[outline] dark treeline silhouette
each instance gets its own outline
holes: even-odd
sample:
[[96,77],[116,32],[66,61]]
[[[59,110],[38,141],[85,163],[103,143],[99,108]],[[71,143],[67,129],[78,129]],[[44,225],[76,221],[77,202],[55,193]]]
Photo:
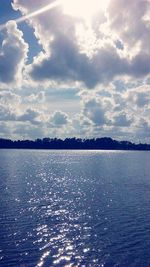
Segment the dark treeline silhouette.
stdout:
[[105,150],[150,150],[150,144],[140,144],[142,143],[137,144],[127,141],[120,141],[112,140],[114,139],[107,137],[103,137],[105,138],[87,139],[71,138],[67,138],[64,140],[55,138],[53,139],[48,138],[38,139],[34,140],[36,141],[28,140],[21,140],[13,141],[9,139],[5,139],[1,138],[0,141],[0,149],[8,148],[11,149],[80,149],[89,150],[87,149],[93,150],[91,149],[98,150],[102,149]]

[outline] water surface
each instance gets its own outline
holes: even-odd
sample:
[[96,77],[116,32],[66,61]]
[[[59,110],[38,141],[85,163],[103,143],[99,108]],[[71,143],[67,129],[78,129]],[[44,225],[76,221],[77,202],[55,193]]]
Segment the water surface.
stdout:
[[0,267],[29,267],[72,266],[131,267],[129,266],[142,267],[150,267],[150,152],[112,151],[66,151],[0,150]]

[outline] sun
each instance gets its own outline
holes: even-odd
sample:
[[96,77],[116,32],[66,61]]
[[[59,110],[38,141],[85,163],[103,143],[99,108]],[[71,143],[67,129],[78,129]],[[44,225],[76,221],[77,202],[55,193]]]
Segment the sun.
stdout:
[[66,14],[75,17],[80,17],[86,20],[91,20],[94,15],[100,10],[104,12],[108,6],[109,0],[62,0],[61,3],[62,3],[63,11]]

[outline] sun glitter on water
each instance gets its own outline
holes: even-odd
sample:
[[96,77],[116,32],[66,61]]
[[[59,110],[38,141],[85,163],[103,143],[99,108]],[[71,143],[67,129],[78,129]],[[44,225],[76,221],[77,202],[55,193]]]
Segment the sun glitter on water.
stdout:
[[96,14],[100,10],[104,12],[108,6],[109,0],[62,0],[62,5],[64,13],[74,17],[80,17],[86,20],[91,20],[95,13]]

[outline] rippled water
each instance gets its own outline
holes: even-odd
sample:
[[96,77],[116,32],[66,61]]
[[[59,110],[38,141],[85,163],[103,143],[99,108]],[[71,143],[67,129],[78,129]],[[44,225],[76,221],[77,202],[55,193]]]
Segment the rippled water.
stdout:
[[18,150],[0,150],[0,266],[5,267],[35,267],[66,266],[97,266],[110,267],[114,266],[125,267],[133,266],[140,267],[150,267],[150,261],[150,152],[82,151],[40,151]]

